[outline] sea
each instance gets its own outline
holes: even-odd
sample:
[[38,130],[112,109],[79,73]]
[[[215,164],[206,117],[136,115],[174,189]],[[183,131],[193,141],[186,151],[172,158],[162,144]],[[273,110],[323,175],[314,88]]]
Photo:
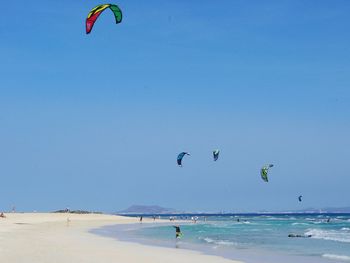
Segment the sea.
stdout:
[[[181,215],[166,215],[156,216],[155,222],[159,218],[166,219],[166,223],[144,223],[125,225],[108,226],[92,230],[93,233],[131,242],[135,242],[155,246],[171,247],[177,249],[185,249],[196,250],[206,254],[215,255],[251,263],[273,263],[292,262],[305,263],[350,262],[350,214],[205,214],[185,214]],[[179,225],[183,234],[180,239],[176,239],[174,225]]]

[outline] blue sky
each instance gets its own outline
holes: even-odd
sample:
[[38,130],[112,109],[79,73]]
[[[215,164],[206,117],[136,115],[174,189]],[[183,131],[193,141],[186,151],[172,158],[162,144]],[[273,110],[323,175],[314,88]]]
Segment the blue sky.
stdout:
[[[227,211],[287,210],[311,207],[349,206],[350,108],[350,34],[350,3],[346,1],[223,1],[214,5],[212,1],[117,1],[124,14],[123,22],[116,26],[109,10],[102,14],[90,35],[86,35],[84,22],[88,11],[101,2],[71,1],[36,1],[30,4],[20,0],[13,4],[11,12],[3,13],[0,19],[1,84],[0,89],[0,173],[1,179],[0,210],[9,210],[13,204],[21,211],[48,211],[67,207],[115,212],[133,204],[154,204],[186,210]],[[268,185],[260,179],[259,169],[264,163],[275,163]],[[183,169],[176,166],[176,155],[183,150],[193,154],[185,160]],[[222,149],[221,159],[215,163],[211,161],[211,151],[216,148]],[[303,204],[296,201],[299,194],[304,196]]]

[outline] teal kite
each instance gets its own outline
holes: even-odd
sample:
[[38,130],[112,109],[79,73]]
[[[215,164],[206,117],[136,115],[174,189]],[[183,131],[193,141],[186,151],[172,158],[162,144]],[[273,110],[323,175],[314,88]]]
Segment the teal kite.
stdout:
[[180,152],[182,153],[178,154],[177,159],[177,163],[181,168],[182,166],[182,160],[185,155],[190,155],[190,153],[186,152]]
[[217,149],[213,151],[213,157],[214,161],[217,161],[219,157],[220,152],[221,151]]

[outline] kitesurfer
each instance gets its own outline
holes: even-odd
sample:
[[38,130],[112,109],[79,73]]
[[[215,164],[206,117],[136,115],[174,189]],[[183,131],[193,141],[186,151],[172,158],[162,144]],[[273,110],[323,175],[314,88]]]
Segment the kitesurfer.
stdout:
[[179,226],[177,225],[172,227],[176,228],[175,229],[176,234],[176,238],[180,238],[182,235],[182,233]]

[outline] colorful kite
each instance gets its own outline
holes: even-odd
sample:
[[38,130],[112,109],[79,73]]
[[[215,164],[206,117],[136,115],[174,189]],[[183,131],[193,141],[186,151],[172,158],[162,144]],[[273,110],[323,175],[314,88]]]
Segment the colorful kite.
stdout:
[[101,4],[103,5],[99,5],[92,9],[89,13],[86,20],[86,34],[89,34],[91,31],[96,21],[102,12],[108,8],[111,9],[115,17],[116,23],[117,24],[121,22],[122,20],[122,12],[118,6],[113,4]]
[[270,165],[266,165],[262,167],[260,172],[261,176],[262,179],[266,182],[268,182],[268,172],[269,168],[273,167],[275,165],[271,164],[268,164]]

